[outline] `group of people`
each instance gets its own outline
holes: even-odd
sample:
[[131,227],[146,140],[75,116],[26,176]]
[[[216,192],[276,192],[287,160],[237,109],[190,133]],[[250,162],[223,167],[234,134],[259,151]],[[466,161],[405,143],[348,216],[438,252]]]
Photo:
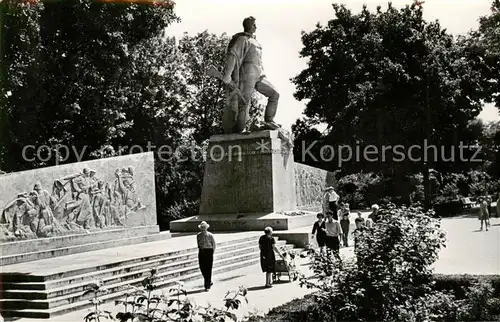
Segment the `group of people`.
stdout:
[[[326,221],[323,213],[317,213],[317,221],[313,224],[312,234],[315,238],[320,251],[320,253],[326,253],[326,250],[329,250],[339,259],[339,252],[341,244],[345,247],[349,247],[349,237],[351,220],[350,219],[350,209],[348,203],[341,203],[330,208],[326,212]],[[355,225],[356,229],[353,234],[365,228],[371,228],[377,215],[379,210],[379,206],[375,204],[371,206],[372,211],[365,220],[361,212],[358,212],[355,221]]]
[[[344,247],[349,247],[349,241],[350,225],[351,221],[349,203],[339,203],[340,196],[335,192],[333,187],[329,187],[325,190],[324,201],[324,212],[317,214],[317,220],[314,224],[312,233],[315,237],[321,253],[327,253],[327,249],[331,251],[336,258],[340,259],[339,250],[342,243]],[[213,258],[216,247],[216,242],[212,233],[208,232],[209,224],[204,221],[199,225],[200,232],[197,236],[197,240],[199,251],[199,267],[204,279],[204,285],[205,291],[209,291],[213,284],[212,277]],[[273,276],[276,272],[276,254],[282,255],[276,246],[276,242],[273,236],[273,229],[267,226],[264,230],[264,235],[259,238],[260,260],[262,272],[266,273],[265,285],[266,289],[272,287],[273,281]],[[365,228],[371,228],[376,220],[379,208],[376,204],[371,207],[372,211],[365,220],[359,211],[355,223],[356,229],[352,232],[355,234]]]

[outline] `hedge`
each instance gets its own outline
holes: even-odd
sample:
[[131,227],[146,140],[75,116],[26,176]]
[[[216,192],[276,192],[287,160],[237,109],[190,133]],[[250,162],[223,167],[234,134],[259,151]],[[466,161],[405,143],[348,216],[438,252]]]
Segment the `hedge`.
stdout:
[[500,275],[482,275],[460,274],[433,274],[436,282],[435,289],[441,291],[452,291],[458,299],[462,299],[465,295],[465,292],[472,283],[476,281],[490,281],[494,289],[494,297],[500,297]]

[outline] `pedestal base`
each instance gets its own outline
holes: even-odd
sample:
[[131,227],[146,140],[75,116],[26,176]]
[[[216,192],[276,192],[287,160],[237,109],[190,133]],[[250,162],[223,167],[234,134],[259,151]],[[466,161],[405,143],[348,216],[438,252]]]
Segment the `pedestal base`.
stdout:
[[239,214],[219,215],[215,216],[211,215],[201,215],[182,219],[170,222],[170,232],[199,232],[198,226],[203,220],[210,224],[209,230],[213,232],[252,231],[262,231],[267,227],[271,227],[276,231],[292,229],[307,226],[312,226],[316,219],[316,213],[309,212],[299,215],[287,215],[280,213],[269,213]]

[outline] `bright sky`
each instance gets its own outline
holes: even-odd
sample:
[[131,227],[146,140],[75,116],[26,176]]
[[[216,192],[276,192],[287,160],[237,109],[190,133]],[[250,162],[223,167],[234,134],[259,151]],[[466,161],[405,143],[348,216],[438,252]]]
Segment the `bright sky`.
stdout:
[[[230,35],[242,31],[242,20],[249,15],[256,17],[257,27],[256,35],[263,48],[263,62],[268,80],[272,82],[280,94],[280,101],[276,121],[288,129],[301,116],[305,106],[305,101],[300,102],[294,99],[293,94],[296,88],[289,80],[306,67],[305,60],[299,58],[299,52],[302,47],[300,36],[302,30],[309,31],[313,30],[317,22],[324,24],[333,17],[334,12],[330,0],[224,0],[176,0],[176,12],[183,21],[168,28],[168,35],[173,36],[180,36],[185,32],[194,35],[205,30],[217,34],[226,33]],[[477,28],[479,17],[490,13],[491,0],[428,0],[423,4],[425,20],[434,20],[438,19],[443,27],[447,28],[449,32],[456,34],[465,33],[471,29]],[[368,8],[374,10],[377,5],[386,6],[387,2],[379,0],[342,0],[354,12],[360,12],[363,4],[367,4]],[[500,120],[499,112],[493,105],[487,104],[479,117],[486,121]],[[413,1],[392,0],[394,7],[402,7]]]

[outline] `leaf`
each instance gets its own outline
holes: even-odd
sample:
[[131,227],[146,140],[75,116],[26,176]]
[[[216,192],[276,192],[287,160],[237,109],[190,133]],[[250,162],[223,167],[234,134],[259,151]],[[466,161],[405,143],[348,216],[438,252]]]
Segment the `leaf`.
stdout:
[[236,315],[236,314],[229,312],[225,312],[225,315],[231,319],[233,321],[237,322],[238,320],[237,316]]
[[82,297],[84,297],[89,294],[94,294],[97,292],[93,289],[89,289],[85,291],[84,291],[82,295]]
[[136,298],[136,303],[143,303],[147,301],[149,299],[145,296],[140,296]]
[[95,313],[97,312],[91,312],[85,316],[84,319],[86,321],[90,321],[94,320],[97,314]]

